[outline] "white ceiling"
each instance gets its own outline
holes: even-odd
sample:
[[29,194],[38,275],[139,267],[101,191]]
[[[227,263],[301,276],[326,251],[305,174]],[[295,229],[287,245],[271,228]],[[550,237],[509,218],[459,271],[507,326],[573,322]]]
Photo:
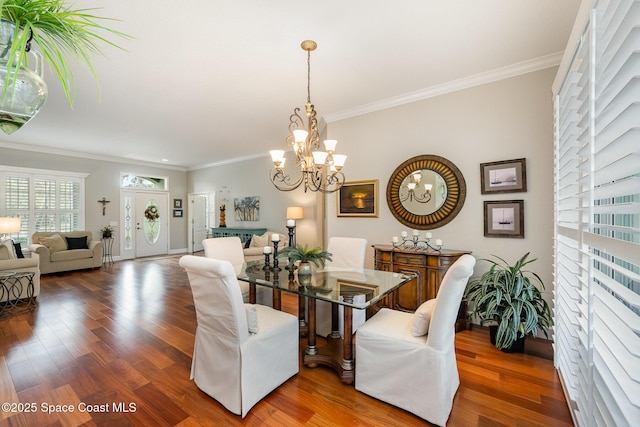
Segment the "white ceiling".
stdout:
[[300,48],[300,41],[313,38],[319,46],[311,55],[311,98],[319,115],[329,121],[419,98],[501,74],[492,71],[510,72],[557,63],[560,53],[564,50],[580,0],[326,0],[313,2],[301,0],[171,0],[77,0],[77,7],[101,7],[95,14],[120,19],[111,26],[134,37],[117,41],[126,51],[104,48],[105,56],[93,58],[100,82],[101,96],[89,72],[76,66],[76,99],[71,110],[54,76],[45,75],[49,88],[49,99],[35,118],[11,136],[0,135],[0,146],[78,155],[116,157],[186,169],[262,155],[272,148],[284,149],[288,118],[294,107],[302,107],[306,99],[306,52]]

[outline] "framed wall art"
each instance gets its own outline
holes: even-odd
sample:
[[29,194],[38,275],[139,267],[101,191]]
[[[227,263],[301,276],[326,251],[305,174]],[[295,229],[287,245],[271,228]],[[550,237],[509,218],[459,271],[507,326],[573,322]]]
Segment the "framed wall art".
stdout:
[[183,210],[181,209],[173,209],[173,217],[180,218],[184,217],[183,216]]
[[526,158],[516,159],[480,164],[481,182],[481,194],[487,194],[502,193],[523,192],[527,192],[526,173]]
[[238,198],[234,198],[234,221],[260,221],[260,200],[259,196],[250,196],[248,197]]
[[484,201],[484,237],[524,238],[524,200],[509,200],[505,201]]
[[182,199],[173,199],[173,205],[174,209],[182,209]]
[[364,180],[362,181],[345,182],[337,193],[337,217],[378,217],[378,180]]

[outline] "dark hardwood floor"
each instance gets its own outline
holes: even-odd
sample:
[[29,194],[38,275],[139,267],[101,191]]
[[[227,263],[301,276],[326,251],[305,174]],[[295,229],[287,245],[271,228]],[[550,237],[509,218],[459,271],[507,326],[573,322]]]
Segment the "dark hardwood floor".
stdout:
[[[186,274],[178,265],[179,256],[121,262],[100,269],[44,276],[36,310],[0,319],[0,403],[8,402],[0,413],[0,426],[212,426],[229,425],[396,426],[429,425],[418,417],[358,392],[351,386],[342,384],[330,370],[322,367],[311,369],[301,366],[300,372],[256,405],[245,419],[235,416],[199,390],[189,378],[196,322],[192,298]],[[505,354],[490,346],[486,331],[473,330],[457,333],[456,344],[461,384],[456,396],[448,426],[568,426],[572,423],[558,377],[550,360],[526,354]],[[283,293],[283,309],[297,314],[297,298]]]

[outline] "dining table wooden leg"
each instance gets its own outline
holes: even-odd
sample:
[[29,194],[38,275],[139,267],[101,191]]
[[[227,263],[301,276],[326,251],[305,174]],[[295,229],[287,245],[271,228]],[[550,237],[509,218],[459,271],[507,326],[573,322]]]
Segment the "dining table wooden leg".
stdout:
[[352,307],[348,306],[344,306],[344,328],[343,333],[344,337],[343,340],[343,355],[342,366],[345,371],[353,371],[355,367],[353,355],[352,321],[353,317],[353,311]]
[[317,367],[317,362],[313,361],[308,362],[304,359],[309,359],[304,356],[314,356],[318,354],[318,350],[316,344],[316,336],[315,327],[316,319],[315,315],[316,307],[316,300],[312,298],[308,298],[307,303],[309,315],[308,322],[309,329],[308,334],[308,341],[307,346],[305,350],[305,355],[303,355],[303,359],[305,365],[311,368]]
[[249,283],[249,303],[252,304],[256,304],[256,284],[254,283]]

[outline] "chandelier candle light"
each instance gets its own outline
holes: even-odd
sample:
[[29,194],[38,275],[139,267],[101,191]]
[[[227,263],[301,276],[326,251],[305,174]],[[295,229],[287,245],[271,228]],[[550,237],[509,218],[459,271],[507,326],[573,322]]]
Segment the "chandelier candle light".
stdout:
[[439,252],[442,248],[443,243],[441,239],[435,239],[433,246],[430,242],[433,236],[431,232],[427,232],[424,234],[425,240],[420,240],[420,234],[418,230],[413,230],[410,238],[405,230],[401,232],[401,242],[397,235],[392,237],[392,243],[394,248],[398,248],[418,251],[421,250],[433,250]]
[[271,150],[270,154],[274,165],[270,173],[270,179],[277,189],[283,191],[290,191],[300,187],[304,182],[304,192],[310,190],[315,192],[330,193],[337,191],[344,185],[345,177],[341,171],[348,156],[335,153],[336,140],[324,140],[325,151],[320,150],[317,120],[317,114],[310,98],[310,53],[317,48],[317,42],[310,40],[306,40],[301,43],[302,50],[307,51],[308,79],[307,89],[308,97],[305,105],[306,123],[300,113],[300,108],[296,107],[290,117],[289,134],[286,139],[286,145],[294,150],[296,166],[300,169],[301,175],[294,181],[284,169],[285,159],[285,150]]

